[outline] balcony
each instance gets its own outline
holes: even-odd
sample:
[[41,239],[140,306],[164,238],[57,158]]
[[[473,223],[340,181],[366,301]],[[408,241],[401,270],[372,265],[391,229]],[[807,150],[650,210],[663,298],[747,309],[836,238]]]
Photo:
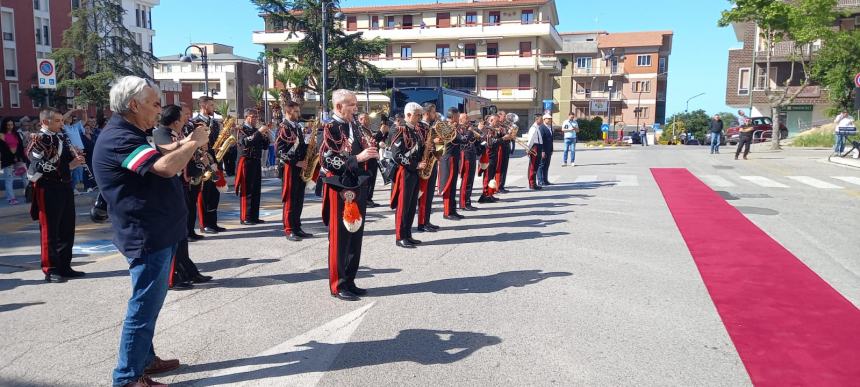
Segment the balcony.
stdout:
[[[442,64],[441,71],[446,72],[471,72],[476,73],[480,70],[523,70],[536,71],[541,70],[561,73],[561,65],[556,55],[535,55],[528,57],[521,57],[516,54],[489,57],[485,55],[467,58],[461,57]],[[416,55],[406,60],[396,56],[389,58],[381,57],[368,60],[371,64],[385,70],[401,73],[438,73],[440,69],[439,61],[434,55],[424,56]]]
[[487,98],[494,102],[532,102],[535,100],[537,91],[533,88],[494,88],[490,89],[481,89],[479,95],[482,97]]
[[611,93],[603,91],[593,91],[589,93],[573,93],[571,96],[571,100],[576,101],[589,101],[593,99],[609,99],[610,95],[613,101],[625,100],[626,96],[621,92],[613,92]]
[[860,0],[837,0],[837,4],[836,7],[839,8],[860,8]]
[[599,63],[595,66],[582,68],[576,67],[576,63],[571,63],[573,67],[573,76],[599,76],[620,75],[624,74],[624,65],[620,64],[613,66],[607,66],[601,63],[601,61],[596,61]]
[[[771,59],[786,59],[801,52],[805,55],[810,55],[810,48],[813,54],[821,48],[820,42],[814,43],[810,46],[805,46],[799,49],[797,47],[794,41],[784,41],[775,43],[771,51]],[[756,60],[758,62],[766,62],[767,51],[759,47]]]

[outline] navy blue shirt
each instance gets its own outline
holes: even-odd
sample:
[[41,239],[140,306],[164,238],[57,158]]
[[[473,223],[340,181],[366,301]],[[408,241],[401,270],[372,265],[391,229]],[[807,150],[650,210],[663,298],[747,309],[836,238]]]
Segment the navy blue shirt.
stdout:
[[542,138],[543,146],[543,151],[546,153],[553,153],[553,137],[552,130],[548,125],[543,124],[539,127]]
[[114,114],[98,138],[94,150],[92,169],[102,194],[108,205],[108,210],[114,232],[114,244],[127,258],[134,259],[173,246],[187,236],[186,218],[187,212],[182,185],[179,177],[162,178],[149,170],[162,155],[148,140],[145,132],[130,123],[118,114]]

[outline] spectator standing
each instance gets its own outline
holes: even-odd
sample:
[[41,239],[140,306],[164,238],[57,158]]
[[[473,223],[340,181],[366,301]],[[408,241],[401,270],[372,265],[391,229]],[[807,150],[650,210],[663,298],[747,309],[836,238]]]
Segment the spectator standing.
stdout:
[[[63,130],[72,145],[73,146],[82,151],[84,148],[84,144],[82,138],[82,134],[84,130],[84,123],[87,122],[87,112],[83,109],[71,109],[63,117],[64,121]],[[72,170],[72,187],[75,195],[81,194],[80,193],[77,188],[79,183],[83,183],[84,179],[83,168],[76,168]]]
[[543,154],[540,163],[540,170],[541,170],[539,183],[542,185],[553,185],[548,179],[548,171],[550,164],[553,151],[552,115],[546,113],[543,117],[543,123],[539,128],[542,136]]
[[648,146],[647,129],[646,125],[643,123],[639,129],[639,133],[641,145],[644,146]]
[[709,131],[711,135],[710,154],[719,154],[719,148],[721,143],[721,139],[724,126],[720,116],[716,113],[709,124]]
[[29,162],[25,150],[25,141],[23,136],[17,129],[13,120],[9,119],[3,121],[0,131],[0,167],[2,170],[5,186],[5,197],[9,205],[17,205],[19,203],[15,195],[14,184],[16,177],[26,182],[26,166]]
[[[577,136],[579,129],[577,120],[574,112],[570,112],[567,120],[563,123],[562,128],[564,135],[563,167],[570,166],[575,166],[575,156]],[[568,151],[570,154],[570,164],[568,164]]]
[[846,111],[843,111],[834,119],[836,140],[834,148],[834,152],[840,154],[844,153],[845,140],[849,135],[857,132],[853,117]]

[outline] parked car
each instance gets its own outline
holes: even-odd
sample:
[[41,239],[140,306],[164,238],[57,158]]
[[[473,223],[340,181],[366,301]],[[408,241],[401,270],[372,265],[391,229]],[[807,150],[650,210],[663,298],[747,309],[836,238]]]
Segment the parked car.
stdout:
[[[710,145],[711,143],[712,132],[708,132],[705,137],[704,145]],[[722,135],[720,139],[720,145],[722,146],[727,144],[727,140],[726,135]]]
[[[764,116],[760,117],[754,117],[750,119],[750,121],[753,127],[753,133],[760,132],[762,133],[753,139],[754,142],[763,142],[772,138],[772,119],[769,117]],[[725,137],[728,144],[734,145],[738,143],[741,127],[740,125],[736,125],[725,130]],[[783,139],[787,138],[788,134],[788,128],[782,123],[780,123],[780,138]]]

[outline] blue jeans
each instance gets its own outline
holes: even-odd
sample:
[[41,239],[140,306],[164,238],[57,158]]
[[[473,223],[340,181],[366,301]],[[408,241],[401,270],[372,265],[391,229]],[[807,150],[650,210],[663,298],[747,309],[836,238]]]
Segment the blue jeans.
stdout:
[[836,142],[834,148],[834,152],[840,154],[844,153],[845,141],[846,135],[837,132],[836,137]]
[[79,167],[71,171],[72,184],[72,188],[77,189],[78,184],[83,182],[84,181],[83,174],[83,167]]
[[178,245],[173,246],[144,255],[140,258],[134,259],[128,259],[130,266],[129,270],[132,284],[132,294],[128,302],[127,312],[123,325],[120,342],[117,366],[112,375],[114,386],[121,386],[139,379],[144,373],[144,369],[154,360],[155,354],[152,341],[154,334],[156,322],[168,290],[168,281],[172,260]]
[[5,195],[6,200],[9,201],[16,198],[14,190],[14,182],[18,177],[14,175],[14,164],[2,169],[4,172],[3,176],[5,185],[4,189]]
[[710,152],[713,153],[719,152],[720,142],[721,144],[721,134],[719,133],[713,133],[712,131],[711,136]]
[[571,138],[565,138],[564,142],[563,161],[564,164],[567,164],[568,160],[568,150],[570,153],[570,162],[575,164],[576,141],[576,137]]

